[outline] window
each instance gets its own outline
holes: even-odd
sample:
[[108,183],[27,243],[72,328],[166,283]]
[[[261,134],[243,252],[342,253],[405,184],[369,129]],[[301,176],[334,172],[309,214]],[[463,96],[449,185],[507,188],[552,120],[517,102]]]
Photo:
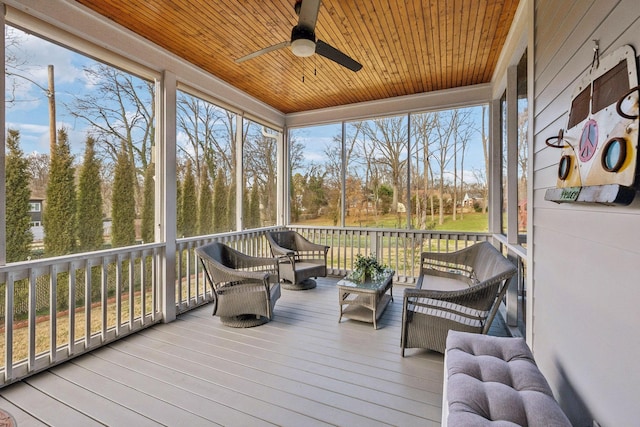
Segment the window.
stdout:
[[346,226],[398,228],[406,227],[407,198],[408,136],[407,115],[402,115],[347,123],[345,140],[346,162]]
[[236,166],[236,114],[212,103],[183,91],[177,91],[177,171],[178,175],[177,234],[180,238],[234,230],[236,226],[236,197],[235,192]]
[[29,202],[29,212],[40,212],[41,210],[41,202]]
[[483,138],[486,127],[485,106],[421,113],[411,114],[411,155],[412,163],[411,176],[413,227],[419,229],[443,229],[452,230],[487,231],[488,226],[487,205],[488,201],[487,166],[487,153],[486,142]]
[[276,224],[278,179],[277,178],[277,156],[278,142],[282,137],[280,132],[266,127],[258,123],[245,119],[243,126],[243,170],[244,174],[243,203],[243,228],[247,229],[265,226],[272,226]]
[[526,234],[527,228],[527,208],[528,200],[527,196],[528,168],[528,103],[527,80],[527,53],[526,50],[519,62],[517,70],[518,128],[518,178],[517,190],[518,192],[518,233]]
[[500,143],[501,151],[500,161],[501,159],[501,193],[500,197],[501,207],[501,233],[507,235],[507,190],[508,186],[507,173],[507,140],[508,142],[507,133],[507,97],[505,91],[500,100],[500,118],[501,122],[500,124],[501,130],[500,135],[501,139]]
[[290,221],[295,224],[334,226],[341,226],[342,210],[342,127],[339,123],[326,125],[292,129],[289,134],[290,200]]
[[[478,231],[482,232],[488,229],[487,201],[488,195],[487,174],[486,105],[466,108],[369,119],[344,123],[344,136],[341,124],[331,124],[290,130],[290,200],[291,222],[312,225],[341,225],[341,217],[347,227],[403,228]],[[342,209],[343,192],[345,204]]]
[[[119,68],[97,61],[75,51],[6,25],[5,29],[6,93],[6,123],[10,137],[15,138],[28,161],[29,185],[32,194],[37,194],[46,202],[38,209],[35,202],[28,205],[29,213],[42,210],[44,230],[39,255],[46,257],[102,249],[106,246],[128,246],[142,241],[142,214],[145,209],[155,209],[153,204],[145,206],[144,183],[152,163],[155,127],[155,81],[139,77]],[[103,218],[112,218],[111,232],[105,236],[102,231]],[[49,112],[52,105],[56,107],[55,128],[49,121]],[[15,226],[8,220],[8,228]],[[26,252],[23,259],[32,256]],[[53,86],[48,83],[52,76]]]

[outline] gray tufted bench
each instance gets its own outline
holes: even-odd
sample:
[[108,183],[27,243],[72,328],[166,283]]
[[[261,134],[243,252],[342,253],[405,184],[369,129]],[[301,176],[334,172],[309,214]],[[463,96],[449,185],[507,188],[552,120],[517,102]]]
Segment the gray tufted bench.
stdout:
[[532,353],[522,338],[505,338],[454,331],[450,331],[446,341],[442,426],[460,427],[465,426],[530,426],[551,427],[572,426],[558,405],[546,380],[535,364]]

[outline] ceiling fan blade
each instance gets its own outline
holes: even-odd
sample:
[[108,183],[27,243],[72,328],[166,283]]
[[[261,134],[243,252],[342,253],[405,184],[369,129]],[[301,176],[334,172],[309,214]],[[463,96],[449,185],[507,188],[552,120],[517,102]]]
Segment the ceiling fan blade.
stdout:
[[240,63],[245,61],[267,53],[287,47],[290,45],[290,41],[285,41],[274,45],[270,46],[244,56],[235,60],[236,63]]
[[319,8],[320,4],[320,0],[302,0],[301,3],[299,15],[298,26],[302,26],[310,30],[312,33],[315,29]]
[[316,45],[316,53],[333,61],[355,72],[359,71],[362,67],[362,65],[342,52],[321,40],[317,40]]

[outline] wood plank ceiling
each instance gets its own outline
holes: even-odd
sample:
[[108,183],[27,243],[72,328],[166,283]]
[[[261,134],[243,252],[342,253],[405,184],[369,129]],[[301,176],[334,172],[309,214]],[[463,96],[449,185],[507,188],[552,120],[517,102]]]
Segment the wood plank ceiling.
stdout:
[[288,40],[297,19],[291,0],[75,0],[86,6],[285,113],[297,112],[489,82],[518,4],[518,0],[369,0],[365,1],[323,0],[320,6],[315,35],[363,64],[363,69],[355,73],[317,54],[307,58],[296,57],[288,48],[272,52],[239,64],[234,60],[255,51]]

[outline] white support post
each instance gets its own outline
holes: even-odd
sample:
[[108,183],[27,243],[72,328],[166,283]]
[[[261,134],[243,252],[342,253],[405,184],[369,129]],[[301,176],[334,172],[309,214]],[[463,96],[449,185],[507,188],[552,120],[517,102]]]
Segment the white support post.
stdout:
[[489,167],[487,181],[489,188],[488,202],[489,222],[489,233],[500,234],[502,225],[502,158],[501,135],[502,131],[501,126],[501,99],[493,99],[490,105],[489,136],[489,154]]
[[[507,190],[507,240],[510,245],[518,245],[518,128],[517,65],[512,65],[507,70]],[[507,318],[506,321],[509,326],[517,326],[518,322],[518,284],[522,279],[519,273],[508,282],[508,289],[506,295]],[[509,257],[517,266],[518,262],[517,257],[509,255]]]
[[243,208],[243,200],[244,186],[245,184],[243,180],[244,174],[243,155],[244,151],[243,140],[243,127],[244,119],[242,114],[236,114],[236,124],[235,141],[236,149],[235,151],[236,155],[235,162],[236,166],[235,175],[236,186],[235,190],[236,194],[236,198],[235,202],[236,206],[236,230],[241,231],[243,228],[243,219],[244,215]]
[[176,297],[175,293],[176,279],[176,228],[177,214],[176,210],[177,198],[176,143],[176,118],[177,84],[176,77],[173,73],[165,71],[162,77],[160,95],[156,97],[159,103],[157,111],[162,112],[159,116],[161,123],[157,126],[156,145],[156,196],[156,239],[165,243],[164,256],[160,264],[161,272],[158,276],[161,296],[161,309],[165,323],[175,320],[176,316]]
[[[6,115],[5,106],[5,77],[4,73],[0,79],[0,119],[1,123],[0,128],[0,266],[6,265],[6,205],[5,150],[5,129],[6,125],[5,120]],[[0,65],[2,70],[5,70],[5,43],[2,43],[0,49]],[[0,17],[0,25],[3,35],[5,31],[5,18],[3,12]]]
[[290,216],[289,195],[290,176],[289,163],[288,137],[285,136],[288,131],[286,127],[279,134],[277,141],[277,163],[276,167],[277,173],[277,208],[276,225],[282,226],[288,224]]
[[411,229],[412,208],[411,201],[411,187],[412,183],[411,180],[412,166],[411,137],[412,133],[411,124],[411,115],[409,112],[406,116],[407,120],[407,154],[406,189],[407,189],[406,194],[405,204],[406,208],[406,216],[405,220],[406,222],[405,229]]
[[342,120],[341,143],[341,208],[341,221],[340,223],[343,228],[346,226],[346,177],[347,173],[346,150],[345,144],[346,134],[346,122]]
[[518,245],[518,110],[517,87],[517,65],[512,65],[507,70],[507,202],[507,239],[509,244]]

